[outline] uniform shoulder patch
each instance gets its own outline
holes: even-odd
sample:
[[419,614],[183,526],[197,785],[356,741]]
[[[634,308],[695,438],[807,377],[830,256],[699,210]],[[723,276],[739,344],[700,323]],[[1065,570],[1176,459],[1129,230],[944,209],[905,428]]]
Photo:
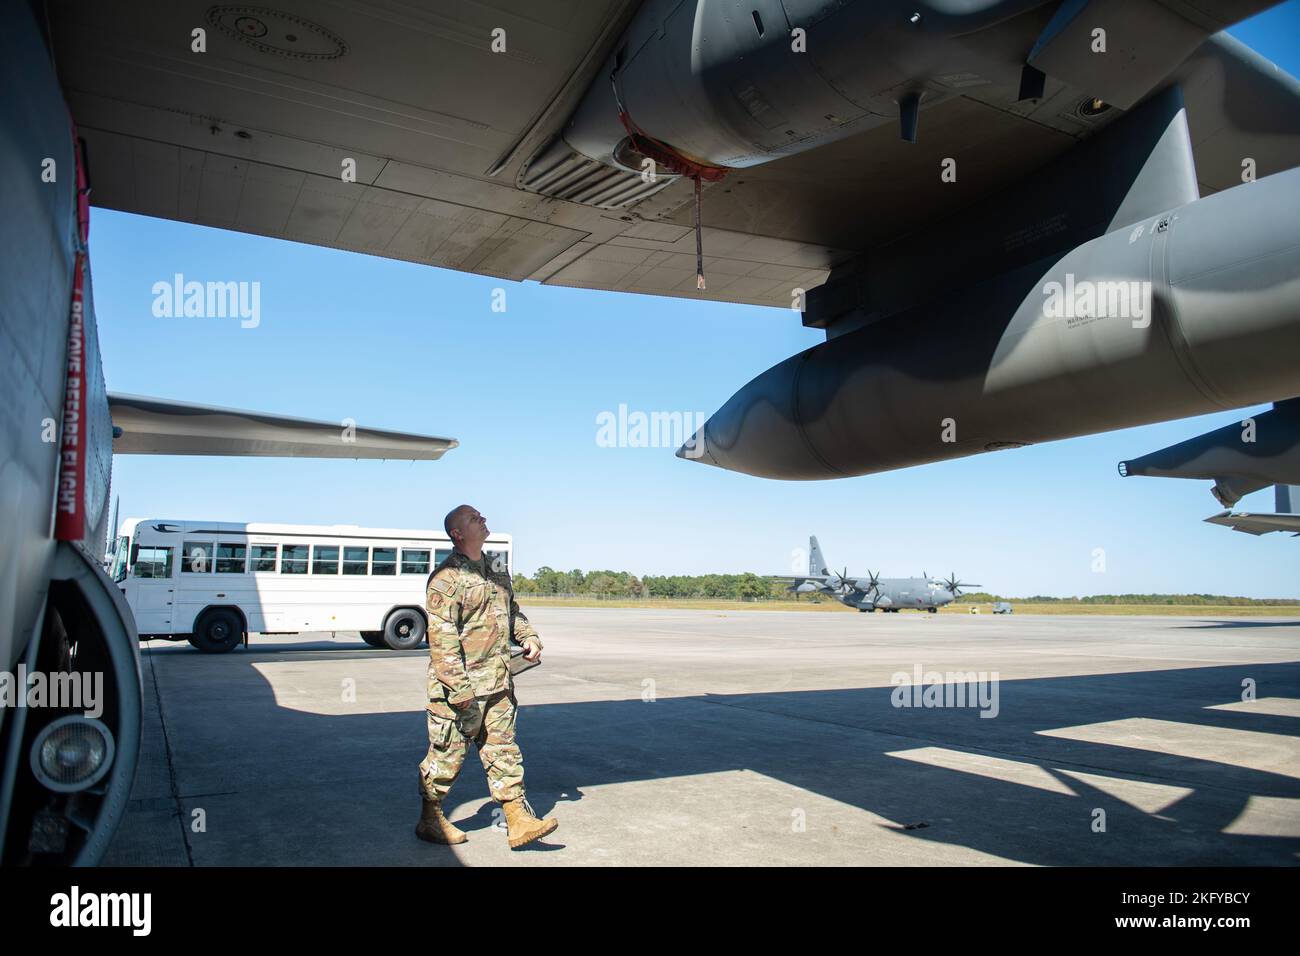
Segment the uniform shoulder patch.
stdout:
[[449,597],[454,596],[458,583],[457,576],[447,568],[430,577],[429,588]]

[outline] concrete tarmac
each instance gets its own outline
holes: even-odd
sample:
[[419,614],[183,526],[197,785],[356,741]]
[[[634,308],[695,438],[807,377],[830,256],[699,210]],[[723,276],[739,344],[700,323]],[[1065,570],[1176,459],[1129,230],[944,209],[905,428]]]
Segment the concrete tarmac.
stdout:
[[518,678],[519,730],[530,803],[560,820],[560,830],[535,847],[511,853],[473,749],[446,806],[470,842],[454,848],[427,845],[412,835],[419,808],[417,766],[428,748],[423,710],[427,651],[373,650],[353,634],[253,637],[249,647],[224,655],[202,655],[185,643],[152,642],[142,648],[146,693],[145,738],[133,801],[104,863],[116,865],[1001,865],[1296,865],[1300,849],[1300,620],[1245,618],[992,616],[524,607],[546,642],[543,664]]

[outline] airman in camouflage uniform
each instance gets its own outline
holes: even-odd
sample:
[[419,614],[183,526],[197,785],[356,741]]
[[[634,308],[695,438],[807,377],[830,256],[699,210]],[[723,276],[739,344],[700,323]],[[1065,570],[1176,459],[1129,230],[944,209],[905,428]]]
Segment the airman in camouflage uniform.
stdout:
[[476,744],[492,796],[504,807],[511,848],[517,848],[557,828],[555,819],[537,820],[525,800],[522,757],[515,739],[517,705],[509,668],[511,639],[524,646],[528,659],[535,660],[541,654],[542,642],[515,602],[509,572],[481,552],[488,533],[485,519],[474,509],[464,504],[448,514],[444,524],[456,550],[431,573],[426,592],[429,644],[427,719],[430,747],[420,769],[423,810],[416,832],[420,838],[437,843],[464,843],[467,837],[444,817],[440,805],[461,770],[471,739]]

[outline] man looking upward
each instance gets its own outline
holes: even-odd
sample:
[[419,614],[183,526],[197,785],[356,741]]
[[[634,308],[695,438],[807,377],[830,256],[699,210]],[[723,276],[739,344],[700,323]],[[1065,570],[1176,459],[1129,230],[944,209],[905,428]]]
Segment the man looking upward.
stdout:
[[541,640],[514,600],[510,575],[505,567],[494,567],[481,551],[489,533],[485,517],[469,505],[458,506],[445,517],[444,528],[455,549],[431,574],[426,588],[430,655],[427,714],[430,749],[419,767],[423,805],[417,836],[432,843],[455,844],[466,842],[466,834],[449,822],[442,811],[442,802],[461,770],[470,740],[476,744],[492,797],[503,805],[511,849],[517,849],[556,830],[558,823],[554,818],[537,819],[525,799],[522,757],[515,739],[517,706],[509,667],[511,638],[522,645],[529,661],[540,658]]

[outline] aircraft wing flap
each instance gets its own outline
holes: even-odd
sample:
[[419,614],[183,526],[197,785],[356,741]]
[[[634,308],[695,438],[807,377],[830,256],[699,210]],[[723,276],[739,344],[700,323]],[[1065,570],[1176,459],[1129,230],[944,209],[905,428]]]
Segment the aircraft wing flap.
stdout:
[[154,398],[110,393],[108,399],[114,429],[113,454],[134,454],[420,460],[436,460],[459,443],[454,439],[359,427],[349,421],[335,423]]
[[1125,109],[1131,108],[1162,79],[1174,71],[1212,34],[1274,5],[1277,0],[1199,0],[1195,5],[1178,0],[1090,0],[1086,3],[1064,2],[1040,36],[1027,60],[1032,67]]
[[1260,535],[1277,531],[1290,532],[1300,535],[1300,514],[1270,513],[1257,513],[1225,511],[1205,519],[1206,522],[1228,527],[1234,530],[1255,535]]

